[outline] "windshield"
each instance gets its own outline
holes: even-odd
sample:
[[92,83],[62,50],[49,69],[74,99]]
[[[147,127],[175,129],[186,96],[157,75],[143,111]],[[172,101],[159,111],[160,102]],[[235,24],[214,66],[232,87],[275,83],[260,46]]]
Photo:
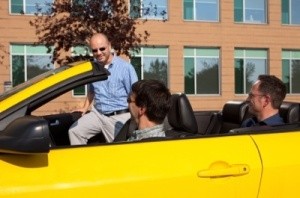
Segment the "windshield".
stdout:
[[71,67],[69,66],[63,66],[46,72],[35,77],[27,81],[16,86],[11,89],[6,91],[1,95],[0,96],[0,101],[5,99],[11,95],[12,95],[23,90],[31,85],[36,83],[53,75],[61,72]]

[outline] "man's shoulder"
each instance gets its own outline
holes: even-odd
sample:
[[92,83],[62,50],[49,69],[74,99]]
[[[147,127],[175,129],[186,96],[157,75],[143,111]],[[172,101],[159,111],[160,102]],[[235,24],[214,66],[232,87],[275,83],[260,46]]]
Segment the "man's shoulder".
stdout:
[[118,64],[131,65],[128,61],[124,59],[119,56],[114,56],[113,59],[112,63],[115,64],[120,65]]

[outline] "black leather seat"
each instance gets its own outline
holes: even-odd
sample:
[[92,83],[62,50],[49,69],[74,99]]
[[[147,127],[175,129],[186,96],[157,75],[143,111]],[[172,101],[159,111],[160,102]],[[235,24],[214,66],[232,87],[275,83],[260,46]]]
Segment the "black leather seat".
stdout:
[[299,117],[300,112],[299,103],[284,101],[281,106],[279,110],[279,113],[280,115],[283,119],[285,123],[295,123],[300,121],[300,115]]
[[169,137],[180,137],[189,136],[198,133],[198,125],[191,105],[186,95],[182,93],[178,94],[173,94],[171,100],[172,98],[172,105],[170,110],[168,114],[167,115],[167,123],[169,124],[170,128],[171,129],[166,130],[166,135]]
[[[212,116],[211,122],[207,130],[206,134],[212,134],[227,133],[231,130],[233,129],[240,128],[243,121],[248,118],[253,116],[248,111],[248,103],[245,101],[229,101],[223,106],[223,110],[220,112]],[[300,121],[300,115],[299,117],[300,111],[299,103],[291,102],[284,101],[281,106],[279,110],[279,114],[283,119],[285,123],[295,123]]]
[[[164,129],[166,133],[167,138],[182,137],[188,136],[198,133],[198,127],[196,119],[191,105],[186,95],[181,93],[182,94],[172,94],[171,101],[172,104],[170,109],[164,122]],[[138,127],[130,118],[124,125],[119,133],[114,140],[114,142],[125,141],[129,138],[131,133]]]
[[210,122],[206,131],[206,134],[213,134],[228,133],[231,129],[235,128],[239,128],[244,120],[247,112],[248,110],[248,106],[247,102],[243,101],[229,101],[225,103],[221,112],[216,113],[212,115]]

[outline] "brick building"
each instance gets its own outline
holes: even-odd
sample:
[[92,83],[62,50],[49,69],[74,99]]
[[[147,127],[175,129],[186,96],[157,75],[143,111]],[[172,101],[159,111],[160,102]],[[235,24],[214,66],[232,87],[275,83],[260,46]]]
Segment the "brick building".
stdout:
[[[256,79],[258,75],[264,73],[276,75],[284,81],[288,88],[288,94],[286,100],[293,101],[300,101],[300,80],[298,80],[300,73],[300,0],[294,0],[212,0],[131,0],[129,6],[143,5],[147,7],[150,1],[157,5],[158,10],[167,10],[167,19],[164,23],[159,16],[153,16],[148,22],[137,27],[137,31],[147,30],[151,34],[147,44],[156,46],[153,48],[141,46],[142,51],[130,60],[139,70],[137,71],[140,78],[146,78],[148,74],[159,75],[151,72],[151,66],[157,62],[165,72],[161,72],[159,77],[165,81],[172,92],[186,92],[195,110],[220,110],[227,100],[242,100],[246,98],[251,84]],[[34,29],[28,23],[33,17],[32,12],[34,5],[30,4],[25,0],[0,0],[0,47],[6,52],[3,62],[0,66],[0,91],[4,91],[4,81],[10,81],[14,83],[21,82],[35,75],[30,65],[37,61],[44,64],[43,69],[50,69],[55,66],[47,62],[50,55],[46,53],[43,46],[34,47],[30,45],[37,40]],[[84,99],[84,93],[73,91],[57,99],[54,103],[47,107],[47,111],[59,112],[72,110],[82,103]],[[17,69],[21,66],[25,68],[24,72],[19,74]],[[144,13],[134,13],[143,18]],[[25,15],[20,15],[20,9],[24,11]]]

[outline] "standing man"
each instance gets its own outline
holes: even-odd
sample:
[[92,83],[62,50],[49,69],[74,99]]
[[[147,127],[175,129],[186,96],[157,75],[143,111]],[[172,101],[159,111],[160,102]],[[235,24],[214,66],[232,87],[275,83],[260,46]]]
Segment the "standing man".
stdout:
[[[87,96],[83,108],[79,109],[82,113],[82,117],[69,128],[69,137],[71,145],[87,144],[87,140],[99,133],[103,133],[104,136],[107,142],[112,142],[114,138],[120,130],[125,122],[130,118],[127,101],[128,95],[131,91],[132,84],[138,80],[137,75],[132,65],[125,61],[119,57],[113,55],[111,51],[112,50],[111,45],[106,35],[99,33],[92,35],[90,41],[90,47],[94,57],[94,61],[97,61],[103,65],[110,73],[107,80],[91,83],[89,86]],[[89,109],[92,103],[91,112],[86,113]]]
[[165,137],[165,133],[163,129],[163,122],[171,106],[171,95],[168,88],[161,82],[157,80],[140,80],[132,85],[132,92],[128,98],[128,104],[130,111],[132,117],[137,125],[138,129],[134,131],[128,139],[128,141],[140,140],[142,139],[154,137]]
[[279,109],[286,95],[286,88],[284,84],[280,79],[273,75],[260,75],[257,81],[253,84],[250,92],[248,95],[247,101],[249,104],[249,112],[254,115],[254,117],[247,119],[243,122],[241,127],[247,127],[263,125],[277,125],[284,124],[283,120],[279,114]]

